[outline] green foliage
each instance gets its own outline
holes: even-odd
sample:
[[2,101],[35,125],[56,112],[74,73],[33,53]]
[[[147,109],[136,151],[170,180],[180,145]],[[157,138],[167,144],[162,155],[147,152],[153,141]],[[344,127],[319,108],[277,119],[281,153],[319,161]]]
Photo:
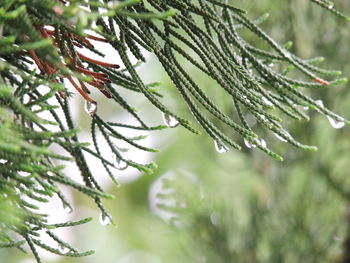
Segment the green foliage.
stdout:
[[[58,196],[64,207],[72,207],[58,185],[66,185],[92,198],[101,211],[103,217],[112,220],[102,203],[102,198],[112,199],[112,195],[105,193],[92,173],[85,155],[89,154],[100,160],[111,179],[117,184],[113,170],[133,167],[146,174],[151,174],[156,167],[155,163],[143,164],[124,157],[123,150],[114,141],[122,141],[135,148],[150,152],[158,151],[139,144],[140,137],[131,138],[122,134],[118,128],[152,131],[181,125],[193,133],[199,133],[200,129],[212,138],[219,152],[226,152],[229,146],[240,151],[241,138],[247,147],[259,149],[277,160],[283,160],[281,156],[270,149],[260,134],[264,128],[297,148],[314,152],[316,147],[302,144],[291,136],[282,125],[283,120],[289,119],[309,121],[309,117],[303,108],[308,107],[328,117],[334,127],[342,127],[347,121],[310,97],[305,89],[329,88],[347,81],[343,78],[333,79],[341,72],[323,69],[317,66],[318,59],[302,59],[289,51],[290,45],[280,46],[258,26],[266,19],[266,15],[252,21],[243,9],[215,0],[175,0],[163,1],[153,0],[102,1],[30,1],[4,0],[0,5],[0,182],[0,247],[14,247],[24,251],[23,244],[27,244],[39,263],[38,246],[56,254],[76,257],[91,255],[92,251],[80,253],[54,233],[55,228],[79,225],[88,222],[90,218],[75,222],[49,224],[36,202],[47,202],[54,196]],[[199,127],[170,110],[163,102],[157,83],[144,83],[130,57],[146,62],[143,49],[155,55],[188,107]],[[119,87],[142,95],[164,114],[165,125],[150,126],[141,118],[128,99],[119,91]],[[106,98],[111,105],[119,105],[137,121],[138,125],[110,122],[98,114],[99,104],[92,98],[87,83],[98,89]],[[80,141],[77,127],[72,118],[70,109],[73,105],[70,96],[75,91],[81,95],[86,104],[86,109],[91,118],[91,146]],[[85,48],[102,57],[103,53],[94,46],[91,40],[108,43],[120,57],[125,68],[119,69],[118,65],[91,59],[81,54],[79,48]],[[196,234],[208,240],[208,246],[226,241],[226,229],[219,224],[201,228],[210,231]],[[211,80],[216,92],[204,90],[182,65],[184,60],[190,63],[193,68]],[[56,164],[58,160],[73,162],[78,166],[84,185],[78,184],[62,172],[63,167]],[[243,227],[237,225],[238,231],[255,227],[257,235],[265,227],[273,227],[267,216],[258,224],[250,222]],[[65,253],[40,241],[39,231],[43,231],[59,245],[69,249],[69,253]],[[201,217],[202,207],[198,205],[198,211],[193,211],[199,218],[189,217],[187,224],[191,227],[195,222],[205,225],[211,220],[205,216]],[[184,202],[194,208],[199,204],[197,192],[190,188]],[[349,19],[338,11],[327,1],[311,0],[342,18]],[[101,155],[101,144],[97,139],[97,134],[101,134],[113,157]],[[228,257],[236,255],[230,244],[217,245]],[[252,197],[251,210],[256,211],[265,209]],[[53,146],[65,150],[65,155],[55,154],[51,150]],[[258,125],[251,127],[246,115],[252,115]],[[230,103],[236,114],[231,118],[231,111],[222,107]],[[215,93],[223,94],[224,102],[215,100]],[[272,261],[282,255],[273,255],[267,258]],[[245,242],[255,247],[253,238]],[[67,88],[68,81],[76,91]],[[219,259],[209,255],[213,262]],[[86,30],[94,31],[94,35],[90,35]],[[198,260],[197,255],[193,255],[193,261]],[[177,187],[175,183],[168,187]]]

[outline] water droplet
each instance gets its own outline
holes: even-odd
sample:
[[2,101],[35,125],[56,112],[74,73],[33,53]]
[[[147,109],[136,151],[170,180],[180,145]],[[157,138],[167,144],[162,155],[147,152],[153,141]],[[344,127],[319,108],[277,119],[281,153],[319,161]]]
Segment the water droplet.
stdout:
[[61,244],[59,244],[58,247],[59,252],[63,254],[66,254],[71,250]]
[[219,140],[215,140],[214,142],[216,151],[220,153],[225,153],[229,151],[229,148],[224,144],[220,141]]
[[31,100],[30,96],[28,94],[25,94],[25,96],[24,94],[22,98],[23,104],[26,104],[30,102]]
[[99,217],[99,221],[101,225],[106,226],[111,224],[111,220],[110,216],[106,214],[101,212]]
[[260,138],[261,139],[256,139],[257,143],[261,145],[261,146],[265,148],[267,145],[266,141],[264,139]]
[[31,105],[31,111],[36,112],[38,112],[42,110],[41,106],[37,105],[33,105],[32,107]]
[[304,106],[303,108],[304,110],[308,110],[309,108],[309,106]]
[[65,213],[69,214],[73,212],[73,208],[69,205],[65,204],[63,204],[63,208],[65,212]]
[[276,133],[274,133],[275,137],[281,141],[283,142],[287,142],[287,140],[278,134]]
[[269,67],[271,68],[275,65],[272,63],[268,64]]
[[246,139],[244,139],[244,141],[245,145],[249,148],[254,148],[258,146],[256,145],[259,145],[263,147],[267,147],[265,146],[267,145],[265,140],[261,138],[258,138],[254,139],[255,143],[253,143],[250,142]]
[[240,45],[245,46],[245,43],[243,39],[237,35],[237,39]]
[[85,102],[85,111],[90,115],[94,115],[97,111],[97,103],[93,101],[92,102],[86,101]]
[[242,97],[246,102],[250,103],[250,99],[245,95],[242,96]]
[[119,170],[124,170],[128,168],[128,163],[125,161],[121,159],[117,156],[116,155],[115,161],[116,159],[115,163],[115,167]]
[[273,106],[273,103],[265,97],[262,97],[262,101],[268,106]]
[[321,100],[316,100],[315,102],[318,106],[323,107],[324,107],[323,101]]
[[[332,127],[336,128],[337,129],[344,127],[345,123],[345,120],[343,118],[339,117],[338,120],[336,120],[329,116],[326,116],[328,119]],[[315,102],[318,106],[323,107],[324,107],[323,101],[321,100],[316,100]]]
[[247,148],[254,148],[257,146],[253,143],[251,143],[246,139],[244,139],[244,142]]
[[31,173],[24,171],[19,171],[18,174],[23,177],[27,177],[31,175]]
[[331,3],[328,5],[328,9],[333,9],[334,7],[334,3]]
[[283,53],[286,58],[291,58],[291,55],[287,50],[283,50]]
[[[286,142],[289,141],[280,135],[276,133],[274,133],[275,137],[281,141],[284,142]],[[292,137],[289,132],[288,132],[284,130],[282,130],[282,133],[286,136],[284,137],[292,138]]]
[[340,119],[341,120],[336,120],[328,116],[327,117],[332,127],[336,129],[340,129],[340,128],[344,127],[345,123],[345,121]]
[[163,113],[163,120],[166,125],[170,128],[173,128],[178,126],[179,125],[179,121],[173,116],[165,113]]
[[265,119],[267,119],[265,115],[261,114],[259,115],[262,120],[265,121],[267,120]]

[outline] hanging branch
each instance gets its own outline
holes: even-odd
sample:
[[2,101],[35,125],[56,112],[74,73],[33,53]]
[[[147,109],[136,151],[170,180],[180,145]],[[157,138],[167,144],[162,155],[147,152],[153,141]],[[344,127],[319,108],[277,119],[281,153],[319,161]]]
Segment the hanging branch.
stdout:
[[[306,95],[305,89],[333,88],[347,79],[332,79],[341,72],[322,69],[315,65],[315,60],[300,58],[288,51],[287,47],[277,43],[258,26],[267,16],[252,21],[243,9],[218,0],[130,0],[113,2],[107,1],[74,1],[63,0],[23,1],[9,0],[0,2],[0,206],[0,247],[13,247],[24,251],[23,246],[26,242],[39,263],[38,246],[56,254],[77,257],[88,255],[93,251],[81,253],[54,233],[55,228],[73,226],[88,222],[90,219],[73,222],[49,224],[46,215],[41,214],[35,202],[49,202],[54,195],[59,197],[65,210],[72,210],[72,206],[59,188],[62,184],[79,191],[92,198],[101,211],[102,224],[114,223],[102,203],[102,198],[114,198],[102,190],[86,159],[87,153],[99,160],[112,180],[118,185],[114,172],[131,167],[149,175],[156,167],[155,163],[141,164],[124,156],[124,149],[117,144],[123,142],[142,151],[157,152],[139,143],[143,136],[130,137],[123,135],[119,128],[137,130],[152,131],[180,125],[197,135],[202,130],[213,139],[217,150],[222,153],[228,151],[230,147],[240,150],[243,146],[259,149],[277,160],[283,159],[280,155],[272,151],[260,134],[262,127],[275,134],[277,138],[303,150],[316,151],[316,147],[303,144],[292,137],[281,124],[284,119],[309,120],[305,107],[311,108],[326,116],[334,128],[342,128],[348,121],[326,108],[323,103]],[[162,101],[162,94],[155,88],[159,83],[145,83],[135,69],[139,63],[146,62],[142,49],[154,54],[172,81],[175,88],[185,101],[197,124],[193,124],[168,108]],[[138,93],[163,113],[165,125],[149,126],[135,110],[129,99],[121,96],[120,87]],[[80,141],[77,131],[79,127],[73,122],[70,111],[72,94],[79,94],[91,119],[91,137],[92,147]],[[139,124],[116,123],[106,120],[98,113],[98,103],[91,93],[91,89],[97,89],[104,95],[103,102],[120,106]],[[216,83],[211,91],[206,91],[183,67],[183,59]],[[85,184],[78,184],[62,172],[63,166],[57,165],[57,160],[75,162]],[[95,43],[109,44],[121,59],[125,68],[106,60],[103,53]],[[237,114],[233,118],[230,111],[223,110],[214,98],[214,93],[223,92]],[[350,19],[338,11],[330,1],[310,0],[341,18]],[[44,230],[46,234],[56,242],[58,248],[48,246],[39,239],[39,230]],[[266,50],[253,46],[246,37],[247,32],[265,44]],[[107,144],[113,156],[103,156],[98,136]],[[246,115],[252,115],[259,125],[250,126]],[[53,146],[59,147],[65,155],[53,153],[48,149]],[[87,49],[101,58],[95,60],[83,52]],[[131,55],[141,62],[134,65],[131,61]],[[14,239],[10,233],[17,233],[18,240]],[[43,120],[41,113],[50,118]],[[40,87],[45,87],[49,90],[44,92]]]

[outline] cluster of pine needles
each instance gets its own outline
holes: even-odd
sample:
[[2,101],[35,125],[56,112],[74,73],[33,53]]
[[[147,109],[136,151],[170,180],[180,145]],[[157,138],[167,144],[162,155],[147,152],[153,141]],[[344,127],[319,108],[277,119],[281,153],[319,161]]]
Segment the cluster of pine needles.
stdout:
[[[103,1],[35,0],[30,1],[2,0],[0,6],[0,205],[0,247],[15,247],[26,252],[25,243],[40,263],[37,246],[56,254],[75,257],[89,255],[92,251],[81,253],[54,233],[55,228],[79,225],[92,219],[88,218],[80,221],[52,224],[47,221],[48,215],[40,213],[40,203],[49,201],[55,195],[62,201],[63,206],[72,210],[72,206],[60,189],[60,185],[66,185],[91,197],[100,209],[103,217],[112,221],[101,200],[112,196],[104,192],[94,176],[86,160],[86,153],[99,159],[113,181],[117,184],[113,169],[123,169],[129,166],[137,169],[144,173],[152,173],[155,163],[141,164],[124,156],[122,150],[113,140],[126,142],[132,147],[151,152],[157,151],[143,146],[137,141],[144,137],[129,138],[121,133],[120,128],[148,131],[157,130],[180,125],[197,134],[202,130],[213,139],[219,152],[224,152],[231,148],[239,150],[244,141],[246,146],[258,148],[277,160],[282,160],[281,156],[269,149],[265,141],[258,134],[263,127],[293,146],[310,151],[315,151],[316,147],[303,144],[292,137],[283,127],[282,119],[310,120],[304,108],[311,108],[328,117],[334,127],[342,127],[347,121],[307,95],[303,89],[330,88],[338,84],[345,83],[346,79],[333,79],[341,72],[322,69],[316,65],[321,59],[302,59],[288,51],[289,45],[279,45],[258,26],[266,19],[266,15],[252,21],[244,10],[220,0],[146,0]],[[155,83],[144,83],[130,57],[146,63],[145,51],[155,55],[187,105],[198,125],[192,123],[163,105],[161,92]],[[120,94],[121,88],[140,94],[164,114],[165,125],[150,126],[145,123],[127,99]],[[70,97],[74,93],[80,94],[86,105],[86,110],[91,117],[91,146],[79,140],[76,126],[71,115],[72,102]],[[105,97],[106,103],[119,105],[137,121],[139,125],[110,122],[99,115],[98,105],[89,89],[98,89]],[[224,111],[213,98],[213,94],[203,89],[182,65],[183,59],[216,83],[214,92],[222,92],[232,101],[235,117]],[[78,184],[62,172],[63,166],[57,165],[57,161],[73,161],[79,169],[84,184]],[[123,66],[104,60],[104,54],[96,47],[95,42],[108,43],[120,57]],[[310,0],[344,19],[350,19],[337,10],[330,1]],[[113,154],[113,159],[102,155],[97,133],[103,138]],[[260,39],[266,48],[262,49],[252,45],[244,38],[248,34]],[[57,247],[51,247],[40,241],[40,231],[48,235],[57,243]],[[83,49],[87,49],[99,56],[99,61],[84,55]],[[65,156],[51,152],[52,147],[58,147],[65,151]],[[251,126],[246,116],[252,116],[259,125]],[[237,141],[233,134],[240,135],[241,141]],[[69,252],[61,252],[63,246]]]

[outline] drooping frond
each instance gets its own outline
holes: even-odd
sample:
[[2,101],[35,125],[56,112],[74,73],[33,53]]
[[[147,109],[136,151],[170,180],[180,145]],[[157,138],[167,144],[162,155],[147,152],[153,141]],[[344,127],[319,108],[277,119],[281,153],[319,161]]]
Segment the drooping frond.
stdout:
[[[47,202],[54,196],[58,196],[64,207],[72,207],[60,189],[60,185],[66,185],[91,197],[100,209],[103,218],[109,222],[111,218],[102,203],[101,198],[114,198],[104,191],[91,171],[85,155],[91,155],[99,160],[112,180],[117,183],[114,173],[129,166],[137,169],[143,173],[152,173],[155,163],[141,164],[124,156],[123,150],[115,141],[121,141],[137,149],[150,152],[157,151],[138,143],[144,137],[127,137],[119,128],[136,130],[152,131],[181,125],[193,133],[203,131],[213,139],[219,152],[226,152],[230,147],[239,150],[244,145],[257,148],[278,160],[282,160],[281,156],[271,150],[260,134],[262,128],[274,133],[278,138],[304,150],[315,151],[316,147],[302,144],[286,131],[282,121],[286,119],[309,120],[304,108],[311,108],[326,116],[335,128],[341,128],[348,121],[326,108],[321,102],[308,96],[306,89],[331,88],[338,84],[345,83],[346,79],[334,79],[340,72],[323,69],[315,65],[315,60],[300,58],[288,51],[288,45],[283,46],[273,40],[259,25],[266,17],[254,20],[242,9],[222,1],[214,0],[154,0],[98,1],[38,0],[27,2],[12,0],[5,0],[0,3],[0,175],[1,184],[0,197],[0,247],[15,247],[22,249],[24,243],[28,244],[39,263],[40,259],[36,248],[41,247],[53,253],[76,257],[91,254],[91,250],[82,254],[54,234],[54,228],[78,225],[91,220],[53,224],[47,222],[47,216],[39,212],[39,207],[33,202]],[[155,89],[156,83],[144,83],[132,61],[132,56],[141,62],[146,62],[143,49],[155,55],[192,114],[195,122],[191,122],[168,108],[162,100],[161,90]],[[165,125],[151,126],[136,112],[129,99],[121,94],[120,88],[143,95],[146,103],[151,103],[164,114]],[[86,105],[86,110],[91,118],[91,146],[81,142],[77,132],[79,128],[71,116],[72,101],[70,97],[72,93],[80,94]],[[137,125],[106,120],[99,112],[99,107],[90,90],[95,88],[104,95],[104,103],[120,106],[136,121]],[[85,184],[79,184],[63,173],[58,160],[76,163]],[[212,90],[205,90],[194,77],[189,74],[184,66],[183,60],[214,83]],[[124,65],[105,60],[103,50],[98,50],[98,43],[108,43]],[[61,247],[68,249],[66,253],[42,243],[38,237],[38,232],[43,230]],[[342,18],[349,19],[337,10],[329,1],[311,0]],[[229,110],[224,109],[221,102],[215,99],[216,93],[222,93],[231,106]],[[104,156],[101,149],[106,143],[113,156]],[[252,116],[259,125],[252,127],[246,116]],[[260,39],[262,45],[254,46],[249,38]],[[101,59],[92,59],[83,49],[94,53]],[[65,154],[56,154],[49,149],[59,147]],[[20,239],[14,240],[10,232],[15,232]],[[104,142],[97,140],[98,135]]]

